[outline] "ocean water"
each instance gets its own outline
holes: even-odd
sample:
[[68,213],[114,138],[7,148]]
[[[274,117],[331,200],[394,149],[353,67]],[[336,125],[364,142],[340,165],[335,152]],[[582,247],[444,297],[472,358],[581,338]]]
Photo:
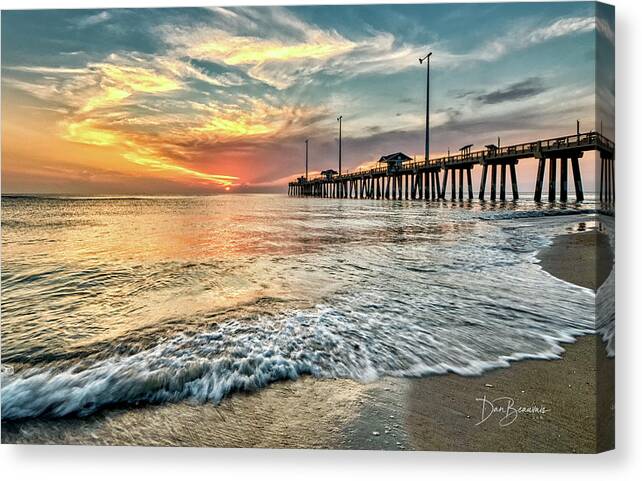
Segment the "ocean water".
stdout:
[[577,336],[600,332],[613,355],[613,310],[608,295],[613,285],[613,274],[601,288],[603,301],[596,307],[596,293],[554,278],[540,268],[535,255],[556,236],[579,225],[595,226],[594,204],[543,207],[528,201],[507,204],[295,198],[278,195],[228,195],[204,197],[2,197],[2,420],[86,415],[107,407],[184,401],[217,402],[234,392],[261,389],[275,381],[306,376],[349,378],[367,382],[382,376],[424,376],[449,372],[472,376],[519,359],[552,359],[564,352],[560,343],[573,341]]

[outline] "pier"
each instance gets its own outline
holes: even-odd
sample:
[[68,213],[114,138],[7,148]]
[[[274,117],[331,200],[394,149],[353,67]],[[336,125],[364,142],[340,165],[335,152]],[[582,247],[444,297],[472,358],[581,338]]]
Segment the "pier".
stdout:
[[472,200],[475,196],[472,179],[472,169],[481,167],[481,179],[477,194],[479,200],[485,200],[488,191],[490,201],[506,201],[509,196],[516,201],[519,197],[516,166],[521,161],[535,160],[539,163],[534,189],[534,200],[541,203],[546,170],[548,170],[548,202],[567,202],[569,198],[569,162],[574,184],[575,202],[582,202],[584,198],[580,164],[585,152],[595,151],[600,162],[599,199],[602,204],[613,205],[615,200],[615,143],[597,132],[588,132],[504,146],[488,145],[483,149],[472,151],[472,145],[467,145],[459,150],[459,154],[417,161],[400,152],[382,156],[379,162],[383,166],[339,174],[333,170],[323,171],[321,175],[312,178],[302,177],[288,184],[288,195],[330,198],[375,199]]

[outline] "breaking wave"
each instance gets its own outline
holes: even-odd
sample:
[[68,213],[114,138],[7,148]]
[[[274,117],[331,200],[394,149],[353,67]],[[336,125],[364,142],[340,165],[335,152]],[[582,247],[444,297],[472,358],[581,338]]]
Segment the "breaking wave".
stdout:
[[382,317],[347,322],[334,308],[321,307],[313,312],[301,312],[280,320],[260,319],[254,322],[227,321],[210,332],[193,335],[179,335],[152,348],[127,356],[113,356],[83,368],[75,367],[62,370],[33,368],[14,375],[4,374],[2,381],[2,419],[10,420],[38,417],[86,416],[106,406],[175,402],[183,400],[218,403],[230,393],[255,391],[279,380],[292,380],[304,375],[326,378],[341,377],[367,382],[384,375],[413,377],[452,372],[462,375],[478,375],[489,369],[508,366],[510,361],[525,359],[554,359],[564,351],[559,342],[572,342],[577,335],[592,332],[586,322],[554,335],[537,333],[537,325],[523,340],[507,339],[502,344],[494,337],[479,337],[475,328],[457,332],[446,342],[444,329],[419,322],[390,323]]

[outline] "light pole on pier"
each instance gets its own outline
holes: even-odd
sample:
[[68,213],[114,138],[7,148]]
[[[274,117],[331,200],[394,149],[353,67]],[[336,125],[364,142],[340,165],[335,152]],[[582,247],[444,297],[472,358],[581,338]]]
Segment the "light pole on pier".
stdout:
[[306,139],[305,142],[305,177],[307,181],[308,179],[308,153],[309,139]]
[[339,133],[338,152],[339,174],[340,176],[342,172],[342,115],[341,115],[336,119],[339,123]]
[[429,157],[429,103],[430,81],[430,58],[433,52],[429,52],[425,57],[419,59],[419,63],[422,64],[426,61],[427,70],[426,79],[426,120],[425,143],[425,161],[428,161]]

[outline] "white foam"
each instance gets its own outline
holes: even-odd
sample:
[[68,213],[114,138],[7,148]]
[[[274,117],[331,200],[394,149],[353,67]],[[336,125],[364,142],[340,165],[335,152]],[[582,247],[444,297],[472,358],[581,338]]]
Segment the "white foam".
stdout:
[[[44,369],[33,369],[2,378],[2,419],[9,420],[40,416],[57,417],[71,415],[85,416],[109,405],[174,402],[189,399],[194,401],[217,403],[234,391],[254,391],[278,380],[295,379],[302,375],[350,378],[367,383],[383,375],[400,376],[421,376],[451,372],[463,375],[478,375],[491,368],[508,366],[510,361],[529,358],[553,359],[562,351],[558,343],[573,340],[573,335],[589,332],[589,328],[571,328],[561,335],[538,334],[536,329],[527,336],[501,342],[493,336],[484,338],[459,326],[450,329],[415,320],[394,321],[389,315],[372,314],[367,316],[355,311],[348,317],[331,307],[321,306],[313,311],[296,313],[282,319],[260,319],[254,322],[229,321],[222,324],[214,331],[190,336],[180,335],[153,348],[128,356],[110,357],[83,369],[73,368],[60,372]],[[439,340],[451,330],[449,342]]]

